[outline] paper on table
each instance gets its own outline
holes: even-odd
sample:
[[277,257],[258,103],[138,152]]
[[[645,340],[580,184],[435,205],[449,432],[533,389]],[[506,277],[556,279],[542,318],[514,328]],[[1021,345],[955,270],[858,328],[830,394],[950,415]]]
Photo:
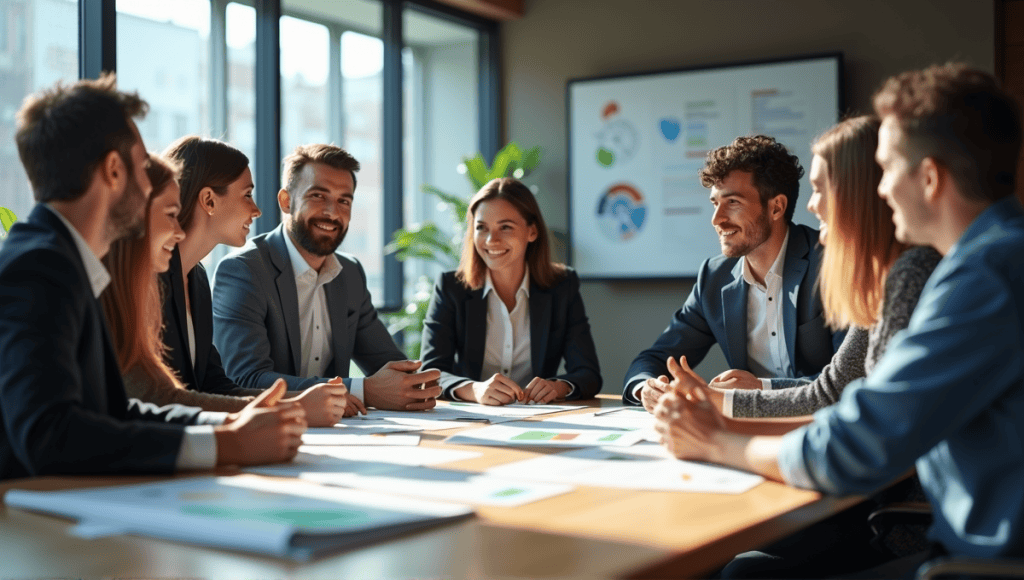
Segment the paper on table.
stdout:
[[465,472],[424,467],[403,467],[384,473],[370,474],[307,472],[297,475],[302,479],[319,483],[409,496],[471,504],[510,507],[518,506],[573,491],[573,485],[550,483],[539,483]]
[[514,426],[506,425],[495,425],[461,432],[447,438],[445,443],[470,445],[512,446],[586,447],[591,446],[630,446],[641,440],[643,436],[640,432],[594,429],[584,427],[578,428],[549,427],[543,422],[520,422]]
[[419,466],[440,464],[478,457],[480,453],[471,451],[425,447],[390,447],[386,446],[376,447],[304,445],[299,447],[299,454],[288,463],[243,468],[246,472],[285,477],[297,477],[302,473],[310,472],[327,473],[388,473],[397,466]]
[[295,482],[278,482],[238,476],[186,478],[146,484],[50,492],[9,490],[4,499],[8,506],[40,511],[77,519],[85,523],[83,530],[121,529],[126,532],[202,545],[263,553],[305,561],[319,554],[471,515],[473,511],[468,507],[374,494],[363,491],[332,488]]
[[747,491],[763,481],[761,476],[727,468],[699,463],[677,460],[659,445],[643,444],[625,448],[594,447],[555,454],[489,468],[488,473],[495,476],[586,485],[635,489],[737,494]]
[[422,438],[418,435],[402,434],[359,434],[337,433],[307,433],[302,436],[302,445],[375,446],[417,446]]
[[447,407],[486,417],[494,423],[493,418],[523,418],[581,409],[585,406],[555,405],[531,405],[523,403],[517,403],[501,406],[491,406],[466,402],[448,402]]
[[593,413],[577,414],[561,416],[554,420],[571,425],[584,425],[593,427],[628,430],[634,430],[642,432],[646,441],[658,442],[660,437],[654,428],[655,421],[653,415],[642,409],[626,408],[609,411],[600,411]]
[[380,433],[415,432],[429,430],[442,430],[465,427],[465,422],[459,422],[448,420],[440,420],[436,417],[426,416],[421,413],[409,413],[409,417],[385,417],[384,412],[374,411],[368,416],[357,416],[343,419],[333,427],[323,428],[335,433],[371,434]]

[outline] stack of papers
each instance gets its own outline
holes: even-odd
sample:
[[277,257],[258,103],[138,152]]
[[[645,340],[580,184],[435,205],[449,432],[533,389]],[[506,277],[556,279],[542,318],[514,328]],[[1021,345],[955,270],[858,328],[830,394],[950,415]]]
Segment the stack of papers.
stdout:
[[561,423],[546,422],[523,422],[490,426],[458,433],[446,439],[446,443],[468,445],[566,447],[611,446],[631,446],[644,438],[641,432],[590,428],[585,426],[575,427]]
[[304,561],[325,553],[470,516],[473,512],[471,508],[375,494],[362,491],[326,487],[295,482],[281,482],[241,476],[182,479],[138,485],[49,492],[9,490],[4,497],[8,506],[48,513],[80,520],[80,528],[95,536],[100,529],[108,534],[131,533],[213,547],[255,552]]

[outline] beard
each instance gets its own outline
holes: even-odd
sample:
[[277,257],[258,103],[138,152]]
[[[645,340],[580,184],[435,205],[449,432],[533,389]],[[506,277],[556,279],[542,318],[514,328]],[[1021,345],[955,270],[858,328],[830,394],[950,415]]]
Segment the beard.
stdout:
[[124,192],[121,197],[114,203],[109,212],[108,219],[113,239],[129,238],[134,239],[140,238],[146,233],[146,207],[147,197],[133,174],[127,184]]
[[[732,258],[743,257],[765,242],[770,236],[772,232],[771,223],[768,216],[767,208],[764,208],[759,216],[751,222],[746,231],[734,234],[732,238],[742,235],[742,239],[731,239],[728,244],[721,242],[722,253],[727,257]],[[721,229],[733,229],[723,225]]]
[[[342,242],[347,232],[347,228],[337,221],[324,219],[311,219],[304,221],[296,217],[290,222],[289,231],[294,241],[305,250],[316,256],[327,256],[335,252]],[[333,235],[324,231],[314,229],[316,223],[320,223],[333,225],[337,228]]]

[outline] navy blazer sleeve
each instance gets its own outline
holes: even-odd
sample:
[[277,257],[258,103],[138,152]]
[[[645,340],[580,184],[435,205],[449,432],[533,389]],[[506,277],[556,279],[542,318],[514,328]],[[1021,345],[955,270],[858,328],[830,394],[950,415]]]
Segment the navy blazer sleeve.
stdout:
[[555,338],[563,328],[564,333],[560,348],[565,364],[565,373],[554,377],[576,385],[576,391],[568,398],[573,399],[589,399],[594,397],[601,391],[602,381],[598,357],[580,291],[580,280],[574,271],[569,270],[564,280],[554,289],[556,298],[552,314],[552,322],[549,338]]
[[674,315],[669,325],[651,347],[641,352],[633,361],[627,371],[623,388],[623,401],[627,404],[639,405],[640,401],[633,395],[633,385],[637,381],[668,374],[666,360],[670,357],[686,356],[689,367],[694,367],[701,362],[709,350],[717,341],[705,315],[706,301],[705,293],[710,273],[710,260],[706,260],[702,265],[690,294],[684,304]]
[[[480,376],[473,378],[464,375],[469,372],[466,368],[463,337],[465,333],[459,330],[465,328],[465,300],[468,296],[467,292],[454,277],[454,271],[440,274],[434,286],[432,296],[424,319],[421,342],[421,358],[424,369],[438,369],[441,373],[439,383],[443,390],[442,395],[446,398],[452,399],[452,390],[466,381],[480,380]],[[487,321],[477,321],[485,325]]]
[[[0,350],[5,358],[0,368],[0,403],[3,431],[0,435],[0,478],[81,473],[172,472],[184,433],[181,423],[192,422],[200,410],[178,407],[157,413],[145,406],[129,406],[98,303],[89,292],[89,285],[77,256],[44,248],[26,251],[9,259],[0,259]],[[4,253],[9,255],[22,240],[13,231]]]

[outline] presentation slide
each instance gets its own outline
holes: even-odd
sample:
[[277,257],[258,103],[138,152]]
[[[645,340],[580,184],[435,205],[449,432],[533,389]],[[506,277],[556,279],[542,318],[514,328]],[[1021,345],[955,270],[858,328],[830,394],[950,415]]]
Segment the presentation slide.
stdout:
[[805,210],[809,195],[810,146],[814,138],[837,121],[840,107],[839,83],[842,56],[837,55],[759,64],[571,81],[568,86],[570,238],[573,266],[584,279],[694,278],[703,260],[722,253],[712,226],[709,190],[701,185],[698,174],[708,151],[727,144],[740,135],[766,134],[776,138],[800,158],[805,171],[793,221],[817,227],[817,220]]

